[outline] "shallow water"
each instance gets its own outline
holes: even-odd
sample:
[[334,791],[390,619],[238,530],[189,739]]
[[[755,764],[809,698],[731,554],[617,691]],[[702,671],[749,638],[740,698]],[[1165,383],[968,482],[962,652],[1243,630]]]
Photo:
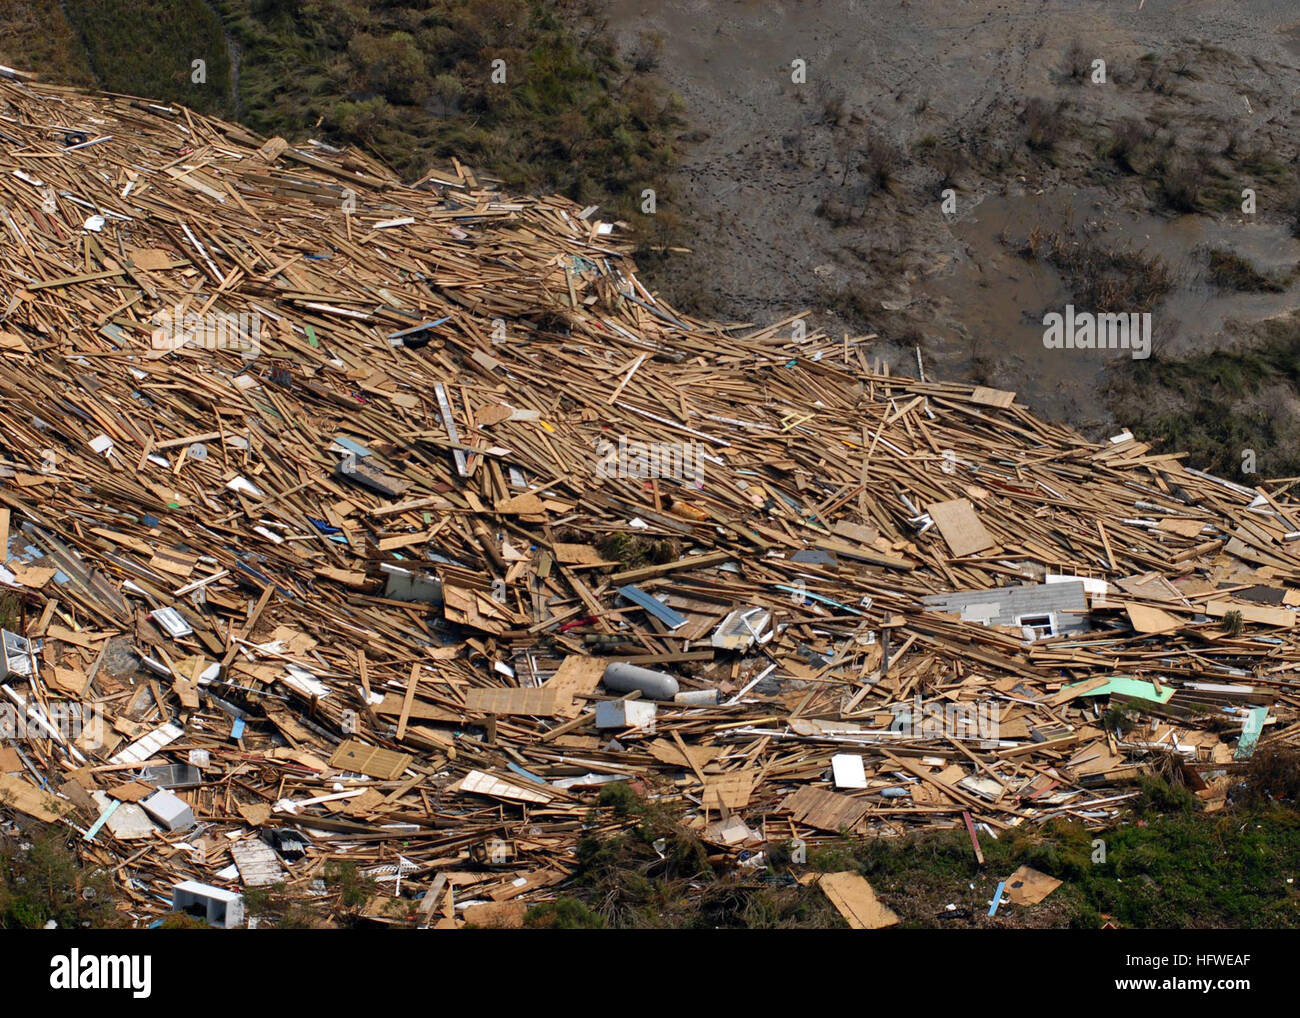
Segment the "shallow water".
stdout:
[[[944,368],[968,369],[975,355],[1011,361],[1006,370],[1018,380],[1021,394],[1037,405],[1071,397],[1086,414],[1101,411],[1092,394],[1108,360],[1131,356],[1126,351],[1052,350],[1043,347],[1043,313],[1062,310],[1071,297],[1058,271],[1044,260],[1026,260],[1015,249],[1036,227],[1047,234],[1071,223],[1075,236],[1086,235],[1108,249],[1132,248],[1164,259],[1173,271],[1174,287],[1153,312],[1153,327],[1169,336],[1156,355],[1179,355],[1227,344],[1233,322],[1247,325],[1300,308],[1300,281],[1294,280],[1283,293],[1241,293],[1220,291],[1206,281],[1207,249],[1220,247],[1239,253],[1267,275],[1289,276],[1300,262],[1300,244],[1281,224],[1256,222],[1244,215],[1225,222],[1198,214],[1169,219],[1123,210],[1099,188],[991,197],[951,227],[963,252],[942,270],[915,286],[914,293],[935,301],[944,318],[961,324],[947,327],[938,322],[936,359]],[[1091,310],[1075,302],[1077,311]]]

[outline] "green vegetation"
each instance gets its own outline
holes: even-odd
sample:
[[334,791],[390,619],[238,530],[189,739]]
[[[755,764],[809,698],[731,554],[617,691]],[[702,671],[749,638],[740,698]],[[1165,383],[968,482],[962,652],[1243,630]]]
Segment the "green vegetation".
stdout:
[[10,592],[0,593],[0,629],[19,630],[22,616],[22,601],[17,595]]
[[[809,857],[810,865],[823,870],[856,869],[909,926],[931,926],[969,919],[976,925],[1045,925],[1097,928],[1106,916],[1120,925],[1141,928],[1295,927],[1300,890],[1287,882],[1300,858],[1300,813],[1274,804],[1229,809],[1211,815],[1194,811],[1195,798],[1183,787],[1152,779],[1143,783],[1133,819],[1107,832],[1090,832],[1077,823],[1055,820],[1041,830],[1025,829],[1002,833],[997,840],[980,838],[986,867],[977,868],[966,832],[948,831],[903,839],[843,840]],[[984,919],[997,883],[1023,864],[1062,880],[1064,885],[1034,910],[1005,909],[993,920]],[[969,914],[950,918],[948,903]]]
[[[632,533],[612,532],[600,537],[593,543],[604,560],[619,562],[623,569],[639,568],[673,561],[682,555],[680,542],[666,539],[662,540],[645,538]],[[573,540],[585,540],[586,536],[575,532]]]
[[[1246,776],[1255,791],[1249,801],[1210,815],[1197,810],[1197,800],[1186,787],[1157,778],[1143,780],[1130,819],[1110,831],[1094,832],[1064,820],[1002,832],[998,839],[980,837],[986,865],[977,866],[965,831],[951,830],[893,838],[841,837],[810,849],[806,867],[791,866],[788,851],[774,846],[764,868],[740,874],[715,875],[703,844],[662,808],[637,796],[627,785],[610,785],[600,796],[605,818],[618,817],[634,823],[628,830],[607,839],[589,838],[580,847],[580,867],[566,897],[531,908],[524,923],[533,928],[657,927],[662,928],[803,928],[844,926],[844,921],[815,885],[795,882],[797,873],[850,871],[862,874],[906,926],[1041,926],[1097,928],[1107,919],[1122,926],[1146,928],[1295,927],[1300,889],[1287,883],[1300,859],[1300,815],[1293,804],[1300,789],[1300,754],[1287,750],[1260,751]],[[1005,906],[993,920],[986,916],[997,883],[1024,864],[1064,881],[1061,889],[1032,909]]]
[[63,5],[45,0],[0,0],[0,63],[26,70],[38,71],[48,80],[84,87],[94,86],[96,80],[90,69],[85,49],[77,32],[64,15]]
[[1176,359],[1160,357],[1125,362],[1107,379],[1106,396],[1113,413],[1143,439],[1170,451],[1187,450],[1189,465],[1253,482],[1259,479],[1241,473],[1244,449],[1257,452],[1259,473],[1266,477],[1290,477],[1300,473],[1300,317],[1266,322],[1251,343]]
[[[221,114],[232,109],[231,64],[220,19],[204,0],[134,0],[129,5],[111,0],[67,0],[62,6],[84,45],[89,68],[105,90],[184,103],[200,111]],[[196,75],[194,60],[203,62],[202,75]]]
[[699,929],[726,928],[808,928],[843,925],[837,913],[817,888],[796,885],[790,876],[763,869],[720,875],[709,860],[707,847],[664,806],[638,795],[626,784],[616,783],[603,788],[598,805],[605,816],[592,819],[627,821],[630,827],[610,837],[587,836],[578,846],[579,867],[565,897],[530,910],[525,925],[536,928],[644,928]]
[[559,191],[579,201],[613,200],[626,214],[638,207],[641,188],[655,186],[663,200],[663,173],[675,158],[670,132],[676,122],[675,104],[641,73],[621,65],[607,36],[587,26],[578,5],[521,0],[438,0],[419,6],[396,3],[364,4],[350,0],[219,0],[228,29],[243,53],[238,87],[244,121],[261,132],[295,133],[321,126],[329,137],[368,146],[408,178],[452,154],[503,178],[509,186],[532,191]]
[[[1288,883],[1300,861],[1300,816],[1294,805],[1300,789],[1300,754],[1286,749],[1260,750],[1245,776],[1253,790],[1249,800],[1212,814],[1202,813],[1189,789],[1157,777],[1142,780],[1128,820],[1109,831],[1094,832],[1066,819],[979,838],[986,865],[977,866],[966,831],[942,831],[884,840],[842,836],[810,850],[806,869],[818,872],[853,871],[865,877],[906,926],[1038,926],[1096,928],[1107,920],[1130,928],[1295,927],[1300,888]],[[662,809],[620,784],[605,788],[600,800],[606,821],[613,815],[635,824],[618,836],[582,841],[579,870],[567,896],[530,909],[524,925],[535,928],[655,927],[672,928],[787,928],[844,926],[844,921],[815,885],[798,885],[786,851],[775,847],[762,870],[716,877],[701,843]],[[1004,905],[995,919],[986,917],[997,883],[1020,866],[1031,866],[1063,882],[1062,887],[1033,909]]]
[[325,880],[327,886],[338,893],[338,904],[345,909],[355,909],[365,904],[370,897],[376,893],[374,880],[360,872],[356,864],[351,862],[329,862],[325,869]]
[[113,903],[112,887],[106,875],[89,871],[79,863],[69,843],[69,831],[59,826],[24,825],[16,833],[0,834],[0,929],[39,929],[52,919],[61,929],[102,928],[118,925]]
[[245,914],[258,920],[258,929],[312,929],[331,925],[324,917],[324,905],[334,903],[334,898],[326,902],[302,897],[300,893],[291,893],[283,881],[271,885],[244,888]]
[[1123,736],[1133,729],[1138,723],[1136,716],[1121,705],[1115,704],[1109,707],[1102,720],[1105,730],[1119,736]]
[[[559,194],[601,205],[645,228],[639,209],[643,188],[654,188],[659,209],[644,236],[664,244],[676,227],[667,175],[676,159],[677,102],[649,78],[663,41],[648,35],[634,49],[631,68],[623,64],[599,21],[599,5],[571,0],[431,0],[418,4],[380,0],[143,0],[127,6],[108,0],[69,0],[63,5],[0,0],[0,49],[15,65],[40,71],[43,77],[190,105],[296,141],[305,136],[366,148],[408,180],[453,156],[504,180],[509,188]],[[192,60],[206,61],[206,83],[192,82]],[[494,61],[504,61],[505,83],[493,81]]]
[[582,902],[573,898],[563,897],[551,902],[546,902],[529,909],[524,918],[524,927],[534,929],[601,929],[606,927],[603,919]]
[[206,921],[182,912],[176,912],[163,919],[160,928],[166,930],[204,930],[213,928]]

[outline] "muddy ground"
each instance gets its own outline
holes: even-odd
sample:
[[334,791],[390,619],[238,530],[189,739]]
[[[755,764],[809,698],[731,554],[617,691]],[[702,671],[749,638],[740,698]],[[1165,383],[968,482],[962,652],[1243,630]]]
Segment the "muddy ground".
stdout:
[[[664,294],[687,308],[741,320],[770,321],[806,307],[829,333],[877,334],[876,351],[913,371],[919,343],[927,372],[1014,389],[1043,414],[1100,434],[1116,424],[1100,385],[1122,352],[1046,350],[1042,314],[1080,296],[1080,284],[1046,260],[1018,253],[1036,233],[1164,260],[1172,284],[1154,305],[1159,357],[1232,343],[1256,322],[1300,307],[1300,242],[1294,239],[1300,92],[1300,8],[1291,0],[808,0],[610,0],[602,14],[630,52],[647,32],[663,36],[657,72],[682,101],[687,122],[676,203],[692,253],[670,255],[647,270]],[[1210,248],[1239,252],[1280,287],[1276,292],[1236,292],[1206,279]],[[1244,188],[1255,190],[1256,212],[1241,212]],[[795,59],[806,60],[806,83],[791,81]],[[940,206],[946,186],[954,190],[955,215]],[[1105,60],[1106,82],[1093,82],[1095,59]]]

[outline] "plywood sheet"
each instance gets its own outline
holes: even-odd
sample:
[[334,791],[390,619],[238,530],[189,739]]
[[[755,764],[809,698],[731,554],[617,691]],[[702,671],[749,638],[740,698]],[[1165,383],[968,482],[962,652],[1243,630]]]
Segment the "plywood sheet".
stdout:
[[879,900],[870,884],[858,874],[846,871],[822,875],[819,885],[828,898],[853,929],[877,929],[895,925],[899,922],[898,916],[887,906]]
[[648,744],[646,748],[656,759],[671,766],[687,768],[694,766],[703,768],[721,753],[721,747],[686,745],[686,751],[690,758],[689,761],[679,747],[669,740],[660,738]]
[[563,716],[575,717],[581,708],[576,698],[592,694],[599,684],[607,663],[604,659],[569,654],[564,660],[553,676],[541,688],[556,690],[558,695],[556,712]]
[[18,777],[7,774],[0,774],[0,800],[31,817],[47,822],[59,820],[60,812],[68,806],[51,795]]
[[748,805],[752,792],[757,774],[755,770],[740,770],[713,777],[709,777],[705,786],[703,798],[706,808],[715,809],[725,806],[728,810],[742,808]]
[[1210,601],[1206,606],[1205,613],[1212,617],[1221,618],[1230,611],[1240,611],[1244,622],[1283,627],[1294,627],[1296,615],[1292,610],[1272,608],[1257,604],[1249,604],[1242,601]]
[[372,746],[358,740],[351,739],[341,743],[329,761],[331,766],[385,780],[391,780],[401,775],[411,764],[413,757],[409,754],[396,752]]
[[1185,624],[1178,618],[1160,609],[1146,605],[1130,602],[1124,605],[1130,622],[1136,632],[1143,634],[1159,634],[1177,631]]
[[975,387],[971,395],[971,401],[981,405],[1000,408],[1007,408],[1011,406],[1016,396],[1015,392],[980,386]]
[[926,510],[934,521],[954,557],[961,557],[987,551],[996,547],[996,543],[982,523],[969,500],[964,498],[927,505]]
[[482,795],[516,801],[547,803],[554,797],[537,786],[526,787],[506,781],[481,771],[474,770],[469,772],[461,781],[451,786],[451,790]]
[[544,687],[520,688],[491,687],[487,688],[471,688],[465,692],[465,705],[467,710],[478,712],[503,715],[525,715],[549,717],[556,713],[558,703],[561,698],[559,689]]

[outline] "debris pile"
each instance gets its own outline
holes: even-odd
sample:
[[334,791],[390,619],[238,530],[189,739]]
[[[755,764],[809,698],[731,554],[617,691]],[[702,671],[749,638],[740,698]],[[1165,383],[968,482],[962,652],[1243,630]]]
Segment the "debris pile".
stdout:
[[[552,897],[577,868],[576,843],[624,822],[592,807],[613,781],[673,807],[717,855],[752,866],[774,845],[964,825],[973,839],[1063,815],[1096,827],[1114,822],[1145,772],[1176,774],[1214,809],[1259,741],[1296,739],[1300,509],[1285,489],[1248,488],[1192,470],[1125,435],[1100,445],[1033,417],[1011,392],[895,377],[873,363],[867,341],[806,331],[802,315],[760,328],[695,321],[643,288],[614,225],[564,199],[509,197],[459,163],[408,186],[359,153],[265,138],[182,108],[0,79],[0,620],[5,628],[0,689],[10,726],[0,744],[0,808],[76,829],[84,858],[112,873],[130,919],[146,925],[180,904],[233,925],[243,906],[227,892],[277,883],[311,894],[329,863],[352,862],[384,888],[362,911],[382,923],[517,922],[525,905]],[[881,924],[871,891],[838,874],[834,893],[862,924]]]

